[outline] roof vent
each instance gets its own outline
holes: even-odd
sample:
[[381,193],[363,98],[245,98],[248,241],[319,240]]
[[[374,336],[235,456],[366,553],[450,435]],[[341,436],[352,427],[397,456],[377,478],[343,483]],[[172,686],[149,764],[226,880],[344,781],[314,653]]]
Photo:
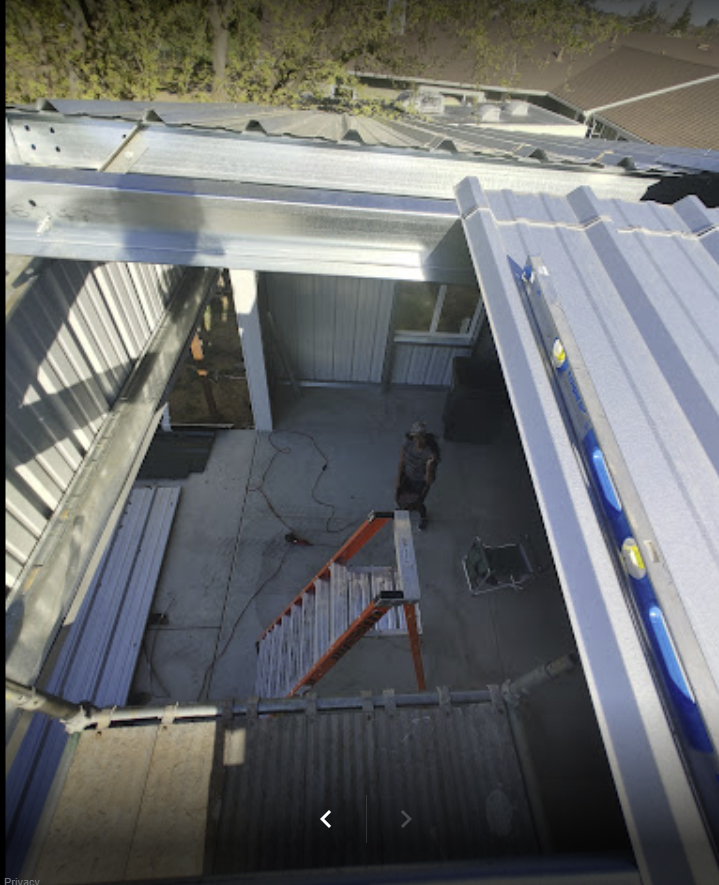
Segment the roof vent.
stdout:
[[513,117],[527,117],[529,113],[529,106],[527,102],[522,100],[510,100],[505,107],[506,111]]
[[501,106],[494,104],[483,104],[478,108],[477,115],[481,122],[499,122],[501,118]]
[[397,96],[397,101],[404,107],[422,114],[443,114],[445,102],[443,95],[437,91],[433,91],[421,89],[416,92],[410,91],[404,91]]

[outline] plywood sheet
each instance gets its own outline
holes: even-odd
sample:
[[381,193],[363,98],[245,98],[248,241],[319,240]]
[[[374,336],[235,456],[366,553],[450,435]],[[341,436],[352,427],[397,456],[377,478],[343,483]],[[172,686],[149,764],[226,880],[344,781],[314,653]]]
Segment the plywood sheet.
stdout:
[[87,732],[82,735],[35,871],[33,878],[56,885],[77,885],[122,880],[130,853],[139,809],[157,733],[157,726]]
[[195,875],[202,874],[210,777],[212,766],[216,724],[212,722],[189,725],[180,724],[160,726],[137,821],[137,828],[125,876],[127,880]]

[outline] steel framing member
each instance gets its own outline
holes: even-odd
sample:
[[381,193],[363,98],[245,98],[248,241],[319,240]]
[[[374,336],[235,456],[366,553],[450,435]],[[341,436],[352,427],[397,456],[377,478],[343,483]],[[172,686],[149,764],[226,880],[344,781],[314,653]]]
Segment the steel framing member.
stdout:
[[185,353],[217,275],[213,269],[190,269],[180,283],[145,353],[135,367],[122,393],[39,545],[24,579],[6,601],[6,676],[26,684],[35,684],[57,633],[73,601],[78,602],[89,586],[94,570],[113,530],[162,414],[162,408],[176,367]]
[[473,284],[474,277],[455,202],[447,200],[223,182],[165,176],[7,166],[6,251],[12,254],[74,259],[162,263],[189,266],[276,271]]

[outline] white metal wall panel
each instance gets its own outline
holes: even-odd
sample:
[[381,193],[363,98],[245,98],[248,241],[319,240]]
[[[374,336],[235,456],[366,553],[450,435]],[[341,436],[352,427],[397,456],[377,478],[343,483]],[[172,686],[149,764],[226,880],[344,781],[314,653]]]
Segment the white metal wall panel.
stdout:
[[448,387],[452,382],[452,367],[453,359],[458,356],[471,356],[472,347],[457,347],[442,345],[396,343],[394,347],[394,354],[391,379],[392,383],[399,384]]
[[[394,282],[383,280],[346,277],[269,273],[263,276],[264,308],[272,314],[280,341],[297,379],[306,382],[381,383],[392,306]],[[284,374],[281,366],[275,366],[280,376]]]
[[171,292],[183,273],[181,268],[167,266],[117,265],[72,261],[51,261],[28,290],[6,324],[6,587],[12,588],[77,471],[139,357],[158,324]]

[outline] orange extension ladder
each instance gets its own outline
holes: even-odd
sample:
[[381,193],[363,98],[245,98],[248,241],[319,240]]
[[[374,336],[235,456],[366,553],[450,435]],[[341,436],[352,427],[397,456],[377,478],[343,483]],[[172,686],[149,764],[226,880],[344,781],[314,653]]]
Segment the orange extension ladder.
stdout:
[[[420,592],[409,513],[405,511],[373,512],[298,595],[267,628],[257,642],[258,658],[256,694],[261,697],[284,697],[303,693],[314,685],[362,638],[372,630],[377,634],[408,634],[419,691],[426,689],[419,640],[419,610]],[[393,521],[396,565],[387,567],[346,565],[350,560],[388,521]]]

